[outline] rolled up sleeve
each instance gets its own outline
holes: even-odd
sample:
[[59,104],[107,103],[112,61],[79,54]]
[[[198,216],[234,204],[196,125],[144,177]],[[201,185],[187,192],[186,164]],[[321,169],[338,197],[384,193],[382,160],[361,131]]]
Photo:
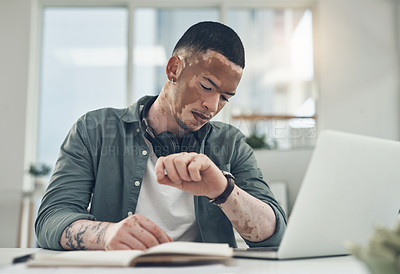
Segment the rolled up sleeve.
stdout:
[[244,137],[241,133],[236,143],[236,152],[233,160],[232,171],[236,179],[236,184],[251,195],[271,206],[274,212],[276,219],[276,226],[274,234],[266,240],[258,242],[252,242],[244,239],[248,246],[252,247],[275,246],[279,245],[285,231],[287,223],[286,215],[283,209],[278,203],[268,185],[264,180],[261,172],[258,166],[252,149],[245,141]]
[[62,250],[60,243],[60,239],[63,232],[66,227],[73,222],[79,219],[84,219],[95,220],[95,217],[88,213],[88,207],[91,199],[91,195],[95,180],[94,177],[93,161],[92,161],[85,123],[85,117],[82,117],[72,128],[66,138],[61,147],[59,157],[55,166],[53,174],[50,180],[50,183],[42,200],[35,223],[35,230],[39,247],[57,250]]

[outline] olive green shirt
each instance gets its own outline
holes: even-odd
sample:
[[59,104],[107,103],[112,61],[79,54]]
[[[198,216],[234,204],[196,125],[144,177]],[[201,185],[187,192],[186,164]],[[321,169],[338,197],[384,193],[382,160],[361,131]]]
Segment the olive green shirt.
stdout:
[[[70,224],[79,219],[83,219],[112,222],[119,222],[135,211],[148,157],[148,147],[144,141],[142,124],[139,115],[144,103],[152,98],[145,96],[127,109],[106,108],[90,112],[80,118],[73,126],[62,145],[49,186],[42,200],[35,223],[35,227],[38,243],[43,248],[61,250],[60,240],[63,230]],[[277,226],[274,234],[269,238],[260,242],[245,241],[251,247],[279,245],[286,226],[286,215],[273,196],[258,167],[252,149],[245,141],[244,135],[235,127],[219,122],[210,122],[211,126],[201,145],[200,153],[204,153],[222,170],[231,172],[235,177],[235,184],[245,191],[271,206],[275,213]],[[230,221],[219,207],[209,202],[209,198],[202,196],[194,196],[195,214],[202,242],[228,243],[231,247],[237,247],[232,226]]]

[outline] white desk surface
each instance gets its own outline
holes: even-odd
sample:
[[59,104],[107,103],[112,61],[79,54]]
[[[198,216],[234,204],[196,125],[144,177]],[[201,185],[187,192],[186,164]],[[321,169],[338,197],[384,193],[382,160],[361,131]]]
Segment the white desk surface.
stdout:
[[101,269],[75,268],[60,268],[56,269],[46,268],[26,268],[24,264],[11,265],[12,258],[36,252],[48,252],[41,249],[27,248],[23,249],[15,248],[0,248],[0,274],[5,273],[9,274],[16,273],[72,273],[76,274],[83,273],[144,273],[148,274],[153,273],[189,273],[193,274],[208,273],[224,273],[228,274],[239,273],[249,273],[253,274],[262,273],[276,274],[291,273],[302,273],[307,274],[320,273],[361,274],[367,274],[369,273],[363,264],[353,257],[349,256],[295,260],[280,261],[249,259],[231,259],[225,265],[220,264],[196,266],[150,267],[139,267],[129,268],[105,268]]

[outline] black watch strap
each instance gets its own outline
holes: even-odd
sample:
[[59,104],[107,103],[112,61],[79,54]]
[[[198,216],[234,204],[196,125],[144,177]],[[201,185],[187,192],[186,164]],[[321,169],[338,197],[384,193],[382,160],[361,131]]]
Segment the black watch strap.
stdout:
[[231,173],[224,171],[222,171],[223,175],[227,178],[228,183],[226,188],[223,193],[214,199],[211,199],[210,202],[216,205],[219,205],[225,202],[232,192],[234,188],[235,184],[235,178]]

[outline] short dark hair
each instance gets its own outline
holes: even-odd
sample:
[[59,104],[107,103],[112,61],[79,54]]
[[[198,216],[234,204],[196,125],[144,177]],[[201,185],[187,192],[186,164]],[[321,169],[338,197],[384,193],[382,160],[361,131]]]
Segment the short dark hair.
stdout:
[[241,40],[235,31],[229,27],[223,24],[217,22],[205,21],[206,22],[201,22],[194,25],[189,28],[178,41],[173,51],[173,56],[181,49],[190,49],[200,53],[206,52],[208,50],[213,50],[223,55],[228,59],[242,68],[245,66],[245,59],[244,48]]

